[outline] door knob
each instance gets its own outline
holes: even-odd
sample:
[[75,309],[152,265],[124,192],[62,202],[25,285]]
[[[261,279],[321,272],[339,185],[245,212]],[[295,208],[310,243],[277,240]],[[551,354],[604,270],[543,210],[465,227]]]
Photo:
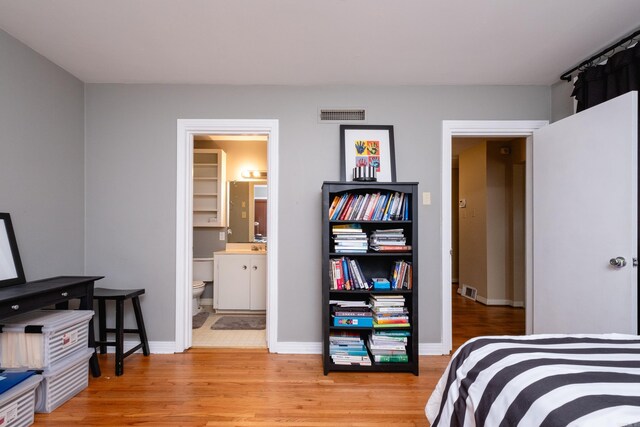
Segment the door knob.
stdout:
[[253,270],[257,270],[257,266],[253,266],[252,268]]
[[615,258],[610,259],[610,265],[613,266],[617,268],[621,268],[627,265],[626,261],[624,257],[617,257]]
[[244,264],[242,267],[243,270],[246,270],[247,268],[246,264],[245,266]]

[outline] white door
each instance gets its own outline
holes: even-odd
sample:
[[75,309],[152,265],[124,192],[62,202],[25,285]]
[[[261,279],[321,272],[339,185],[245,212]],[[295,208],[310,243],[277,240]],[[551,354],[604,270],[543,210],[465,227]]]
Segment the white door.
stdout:
[[245,310],[249,308],[250,304],[250,284],[251,272],[250,265],[251,257],[248,255],[224,255],[219,256],[217,281],[213,284],[218,287],[218,309],[225,309]]
[[266,301],[267,297],[266,292],[266,255],[254,255],[251,259],[251,277],[250,306],[250,310],[266,310]]
[[[631,92],[535,131],[532,156],[533,180],[533,333],[637,333],[637,267],[633,267],[633,260],[637,255],[637,144],[638,140],[637,93]],[[610,264],[610,260],[618,257],[625,258],[626,266],[616,267]]]

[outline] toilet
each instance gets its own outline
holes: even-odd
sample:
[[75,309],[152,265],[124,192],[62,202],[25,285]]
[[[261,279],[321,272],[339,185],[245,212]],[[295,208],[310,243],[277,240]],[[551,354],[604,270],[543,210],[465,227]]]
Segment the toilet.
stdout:
[[200,304],[200,298],[204,291],[206,282],[213,282],[213,258],[193,258],[193,271],[192,278],[193,276],[192,289],[192,315],[196,315],[203,310]]

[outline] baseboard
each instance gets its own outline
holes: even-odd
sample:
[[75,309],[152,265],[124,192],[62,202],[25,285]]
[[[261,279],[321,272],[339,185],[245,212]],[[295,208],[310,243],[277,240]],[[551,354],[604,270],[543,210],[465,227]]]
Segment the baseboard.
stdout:
[[[149,347],[150,353],[155,354],[169,354],[176,353],[176,346],[175,342],[169,341],[149,341]],[[129,341],[125,340],[123,344],[123,350],[125,353],[140,343],[139,341]],[[115,353],[115,347],[109,346],[107,349],[107,353]],[[135,353],[142,353],[142,349],[138,349]]]
[[[286,354],[322,354],[322,342],[278,342],[270,348],[271,353]],[[175,342],[167,341],[149,341],[150,352],[153,354],[171,354],[176,353],[176,349]],[[438,355],[449,354],[449,351],[444,349],[443,343],[419,343],[419,355]],[[128,351],[139,343],[138,341],[124,341],[124,352]],[[107,347],[107,353],[115,353],[115,347]],[[142,353],[141,349],[135,353]]]
[[488,299],[482,296],[478,295],[476,297],[477,301],[485,305],[490,306],[505,306],[520,307],[524,307],[524,301],[515,301],[503,299]]
[[213,298],[200,298],[200,305],[203,306],[207,306],[212,307],[213,305]]
[[419,343],[419,355],[449,355],[449,349],[445,349],[444,343]]
[[269,348],[272,353],[285,354],[322,354],[322,342],[279,342]]

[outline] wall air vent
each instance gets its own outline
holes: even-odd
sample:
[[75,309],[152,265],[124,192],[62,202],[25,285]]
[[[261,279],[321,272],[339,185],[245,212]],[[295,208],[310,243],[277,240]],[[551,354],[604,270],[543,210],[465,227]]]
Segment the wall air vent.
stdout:
[[366,113],[364,108],[350,108],[346,109],[330,108],[321,108],[319,111],[319,123],[366,123]]
[[462,287],[461,291],[459,293],[463,296],[472,300],[476,301],[477,291],[477,289],[473,287],[463,284]]

